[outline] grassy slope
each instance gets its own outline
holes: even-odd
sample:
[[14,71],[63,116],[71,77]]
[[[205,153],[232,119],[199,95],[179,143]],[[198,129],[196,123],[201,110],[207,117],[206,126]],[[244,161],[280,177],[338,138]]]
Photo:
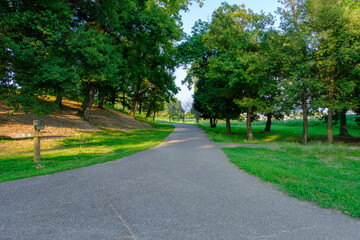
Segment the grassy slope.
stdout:
[[[152,129],[140,130],[134,130],[130,132],[126,132],[109,130],[105,130],[101,132],[91,134],[87,134],[76,137],[62,139],[48,142],[43,141],[41,147],[42,150],[41,155],[42,160],[39,166],[33,162],[33,151],[32,146],[24,148],[15,147],[0,154],[0,182],[8,181],[35,176],[58,172],[118,159],[147,149],[155,146],[160,143],[173,131],[174,127],[169,125],[161,125],[155,124]],[[12,141],[10,140],[0,140],[3,141]]]

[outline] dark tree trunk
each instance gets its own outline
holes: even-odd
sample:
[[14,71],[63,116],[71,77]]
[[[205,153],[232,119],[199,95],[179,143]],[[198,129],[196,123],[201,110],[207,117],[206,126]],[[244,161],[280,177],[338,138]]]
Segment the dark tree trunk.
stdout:
[[308,144],[307,143],[308,137],[308,112],[306,102],[306,100],[302,100],[303,119],[303,133],[301,138],[303,146],[304,145]]
[[56,98],[55,103],[60,107],[58,108],[62,109],[62,102],[63,96],[62,95],[58,95]]
[[331,106],[328,110],[327,128],[328,142],[329,144],[333,143],[333,137],[332,122],[333,112]]
[[230,119],[227,115],[226,118],[226,124],[227,134],[231,134],[231,128]]
[[99,91],[98,102],[98,107],[102,109],[103,109],[103,105],[105,100],[105,96],[100,92]]
[[270,113],[267,114],[267,119],[266,126],[264,132],[265,133],[269,133],[271,130],[272,116],[272,114]]
[[153,122],[155,122],[156,112],[154,110],[153,117]]
[[344,136],[349,136],[349,134],[347,128],[347,122],[346,115],[347,109],[343,109],[340,113],[340,131],[339,135]]
[[130,115],[134,117],[137,110],[138,104],[138,94],[137,92],[134,96],[132,103],[131,109],[130,111]]
[[81,116],[84,120],[88,120],[89,119],[89,115],[93,102],[96,88],[95,84],[91,84],[87,95],[83,103],[79,112]]
[[125,92],[123,92],[122,103],[122,107],[124,111],[125,109],[125,108],[126,102],[125,104],[126,97],[125,96]]
[[150,108],[147,112],[146,117],[147,118],[149,118],[151,114],[151,110]]
[[139,105],[139,114],[143,113],[142,112],[143,102],[140,98]]
[[251,107],[248,107],[247,116],[247,133],[248,141],[253,141],[253,134],[251,124],[251,119],[252,111]]
[[210,118],[210,127],[212,128],[216,128],[216,118]]
[[116,101],[116,90],[112,90],[111,93],[111,97],[110,101],[113,106],[115,105]]
[[140,99],[141,93],[141,80],[139,79],[137,83],[136,90],[136,91],[132,100],[131,110],[130,111],[130,115],[134,117],[137,110]]

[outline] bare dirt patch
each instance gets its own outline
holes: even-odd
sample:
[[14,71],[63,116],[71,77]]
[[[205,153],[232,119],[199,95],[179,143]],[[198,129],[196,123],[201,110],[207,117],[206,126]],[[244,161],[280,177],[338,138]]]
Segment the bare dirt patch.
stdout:
[[132,129],[142,129],[152,127],[147,123],[138,121],[127,115],[111,109],[101,109],[94,106],[90,113],[89,121],[85,121],[77,114],[81,104],[80,102],[65,100],[63,102],[64,108],[50,115],[42,117],[38,117],[32,114],[26,114],[21,110],[13,114],[9,114],[10,108],[5,105],[5,103],[0,101],[0,138],[8,138],[11,134],[22,133],[30,133],[34,131],[33,126],[33,120],[40,120],[45,125],[45,129],[42,131],[44,138],[53,138],[77,136],[83,132],[88,132],[99,131],[104,128],[124,131],[128,131]]

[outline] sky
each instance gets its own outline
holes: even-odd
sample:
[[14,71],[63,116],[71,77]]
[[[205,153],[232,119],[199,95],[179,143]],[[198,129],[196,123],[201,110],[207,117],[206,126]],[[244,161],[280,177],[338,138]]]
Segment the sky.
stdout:
[[[199,19],[209,22],[211,21],[211,16],[215,9],[217,9],[224,0],[205,0],[202,8],[200,8],[198,4],[194,3],[190,7],[188,12],[182,13],[183,24],[183,28],[186,33],[189,34],[191,33],[191,29],[195,22]],[[280,5],[277,0],[227,0],[226,2],[230,4],[237,4],[239,5],[244,4],[246,9],[251,9],[255,12],[260,12],[261,10],[267,13],[274,13]],[[186,76],[186,71],[181,67],[176,70],[175,74],[176,78],[176,85],[182,89],[175,97],[182,102],[184,107],[184,103],[192,99],[193,87],[191,91],[188,90],[187,86],[181,84],[181,82]]]

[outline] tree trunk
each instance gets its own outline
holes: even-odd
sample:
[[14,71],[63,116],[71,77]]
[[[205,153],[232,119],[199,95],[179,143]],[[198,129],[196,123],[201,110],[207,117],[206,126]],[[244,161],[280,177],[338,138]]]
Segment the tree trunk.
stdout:
[[265,133],[269,133],[271,129],[272,115],[273,114],[269,113],[267,115],[267,119],[266,126],[264,132]]
[[216,118],[210,118],[210,127],[212,128],[216,128]]
[[87,95],[83,103],[79,112],[81,116],[84,120],[88,120],[89,119],[89,115],[93,102],[96,88],[95,84],[91,84]]
[[247,116],[247,133],[248,141],[253,141],[253,134],[251,124],[251,119],[252,111],[251,107],[248,107]]
[[134,96],[132,103],[131,109],[130,111],[130,115],[134,117],[135,115],[136,110],[137,112],[138,102],[138,94],[137,92]]
[[226,124],[227,134],[231,134],[231,128],[230,119],[227,115],[226,118]]
[[308,112],[306,104],[306,101],[304,100],[302,100],[303,119],[303,132],[301,140],[302,140],[302,144],[305,145],[307,144],[308,136]]
[[60,107],[58,108],[62,109],[62,102],[63,96],[62,95],[58,95],[56,98],[55,103]]
[[112,105],[114,106],[116,102],[116,91],[114,90],[112,90],[111,95],[111,99],[110,100]]
[[123,92],[122,103],[123,112],[125,109],[125,92]]
[[142,110],[143,106],[143,102],[141,98],[139,100],[139,114],[141,114],[143,109]]
[[153,117],[153,122],[155,122],[156,112],[154,110]]
[[151,114],[151,109],[149,109],[146,114],[146,118],[149,118]]
[[328,110],[327,128],[328,142],[330,144],[334,143],[333,142],[333,137],[332,122],[333,112],[331,106]]
[[347,109],[343,109],[340,113],[340,131],[339,135],[344,136],[349,136],[349,134],[347,128],[347,122],[346,115]]
[[103,106],[105,98],[101,92],[100,91],[98,98],[98,107],[101,109],[103,109]]
[[139,79],[136,86],[136,91],[133,98],[130,112],[130,115],[134,117],[137,110],[140,99],[141,93],[141,80]]

